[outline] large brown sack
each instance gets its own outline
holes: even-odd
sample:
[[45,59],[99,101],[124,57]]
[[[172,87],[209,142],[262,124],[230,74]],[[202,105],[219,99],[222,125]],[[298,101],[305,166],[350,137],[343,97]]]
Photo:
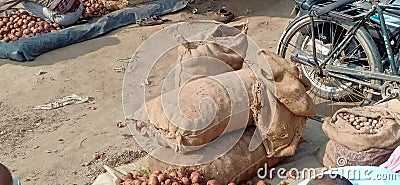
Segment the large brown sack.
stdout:
[[[251,138],[255,130],[253,127],[248,127],[241,138],[232,149],[214,161],[196,166],[190,166],[191,169],[197,169],[205,175],[206,180],[213,179],[217,180],[219,184],[227,184],[231,182],[237,183],[248,180],[255,176],[259,168],[263,168],[266,163],[269,168],[275,165],[282,159],[280,158],[267,156],[263,145],[259,145],[256,150],[251,152],[248,150]],[[163,170],[179,169],[183,167],[163,162],[150,156],[148,163],[151,171],[158,170],[165,171]],[[197,156],[190,157],[192,156],[183,155],[179,160],[201,161],[201,159]],[[222,136],[227,142],[237,137],[238,132],[233,132],[226,135]],[[214,147],[208,145],[205,147]]]
[[187,81],[194,77],[211,76],[221,74],[223,73],[241,69],[247,52],[248,44],[247,36],[248,22],[247,22],[231,26],[224,24],[217,24],[214,29],[208,32],[203,32],[187,39],[178,36],[178,40],[184,43],[178,47],[178,55],[177,66],[175,74],[175,83],[176,87],[180,87]]
[[[166,116],[160,100],[165,99],[164,105],[176,106],[175,101],[168,101],[174,98],[167,98],[174,94],[177,90],[167,93],[162,97],[156,98],[146,103],[147,107],[147,113],[150,119],[147,120],[146,110],[144,106],[136,113],[134,119],[148,126],[140,130],[144,135],[156,138],[159,144],[176,148],[177,151],[185,153],[191,151],[199,149],[212,140],[225,133],[243,128],[249,125],[253,124],[253,118],[258,128],[257,129],[261,136],[262,141],[267,151],[269,157],[273,156],[278,157],[289,156],[294,154],[306,124],[307,117],[297,115],[291,112],[286,106],[281,103],[271,94],[265,85],[256,80],[252,72],[249,68],[223,74],[212,77],[203,78],[192,81],[184,85],[180,93],[180,108],[183,114],[189,118],[198,118],[199,114],[198,102],[206,97],[210,97],[215,101],[217,106],[216,115],[211,124],[204,129],[197,131],[191,131],[179,128]],[[237,73],[243,82],[247,92],[243,93],[236,93],[237,95],[229,96],[225,88],[212,78],[218,79],[222,82],[225,81],[226,86],[238,92],[241,83],[232,79]],[[230,102],[240,102],[243,106],[243,111],[238,114],[230,115],[231,109]],[[245,95],[249,96],[248,102],[246,103]],[[226,127],[231,119],[230,129]],[[204,125],[204,122],[198,122],[197,125]],[[178,111],[172,113],[179,115]],[[163,141],[165,137],[168,141]],[[190,124],[188,121],[183,123]],[[206,115],[211,111],[207,111]]]
[[[289,62],[274,54],[266,51],[262,51],[258,53],[258,61],[261,66],[263,61],[268,63],[270,70],[266,64],[260,68],[263,70],[260,74],[260,82],[253,92],[256,92],[256,102],[252,104],[252,111],[256,126],[261,135],[264,145],[267,150],[268,156],[280,157],[285,156],[289,156],[294,154],[306,124],[307,116],[315,115],[315,105],[306,93],[307,85],[307,80],[302,78],[301,74],[296,67]],[[274,112],[271,117],[271,108],[275,108]]]
[[326,146],[323,158],[323,166],[331,168],[335,168],[343,166],[378,166],[387,161],[394,150],[382,149],[376,149],[372,148],[364,151],[356,152],[358,151],[353,151],[346,147],[330,139],[326,145]]
[[315,105],[312,100],[306,92],[311,87],[309,80],[300,72],[298,67],[291,62],[271,52],[265,50],[261,50],[260,54],[264,56],[269,65],[272,72],[275,83],[273,84],[276,86],[274,94],[279,100],[282,103],[292,112],[297,115],[302,116],[312,116],[316,115]]
[[[255,76],[249,68],[222,74],[215,76],[198,79],[185,84],[181,89],[173,90],[147,102],[135,113],[133,119],[146,126],[140,130],[141,134],[161,139],[165,137],[166,141],[160,142],[164,145],[172,147],[181,152],[188,152],[199,148],[221,135],[229,132],[243,128],[253,123],[252,117],[250,115],[250,103],[254,101],[253,87],[257,82]],[[207,99],[213,101],[217,107],[214,112],[209,104],[203,109],[200,108],[200,103]],[[193,120],[192,124],[189,120],[179,119],[181,115]],[[175,99],[179,92],[179,100]],[[177,108],[181,110],[172,110]]]
[[[400,145],[400,104],[399,100],[394,100],[390,102],[390,108],[385,107],[387,104],[376,106],[370,106],[353,108],[349,109],[345,108],[338,111],[330,118],[326,119],[323,124],[323,130],[329,138],[341,144],[354,151],[364,151],[372,148],[379,149],[393,149]],[[365,117],[374,120],[378,120],[378,124],[381,124],[381,128],[373,131],[361,129],[359,130],[354,127],[349,121],[344,119],[344,114],[351,114],[356,116],[354,117]]]
[[[290,156],[294,154],[297,147],[299,141],[304,131],[306,123],[307,117],[297,115],[293,113],[284,105],[278,101],[272,100],[273,101],[277,101],[270,105],[271,98],[267,98],[268,96],[266,92],[269,92],[262,84],[257,91],[254,92],[259,92],[259,95],[254,96],[260,98],[258,101],[260,104],[253,107],[252,112],[254,115],[254,119],[255,123],[263,141],[263,143],[267,151],[267,155],[270,157],[279,157]],[[272,117],[269,110],[264,110],[264,108],[271,109],[267,106],[275,106],[275,110]]]

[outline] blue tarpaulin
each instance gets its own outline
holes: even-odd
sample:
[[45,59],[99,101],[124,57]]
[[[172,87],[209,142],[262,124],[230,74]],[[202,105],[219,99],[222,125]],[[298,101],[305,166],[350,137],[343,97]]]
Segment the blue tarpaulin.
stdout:
[[71,27],[54,32],[44,34],[8,43],[0,42],[0,58],[4,58],[19,61],[29,61],[33,60],[38,56],[49,51],[74,44],[80,42],[97,37],[117,28],[131,24],[136,23],[136,20],[140,20],[155,15],[163,15],[174,12],[186,7],[188,0],[158,0],[152,2],[116,11],[111,13],[91,22],[85,24],[72,26]]

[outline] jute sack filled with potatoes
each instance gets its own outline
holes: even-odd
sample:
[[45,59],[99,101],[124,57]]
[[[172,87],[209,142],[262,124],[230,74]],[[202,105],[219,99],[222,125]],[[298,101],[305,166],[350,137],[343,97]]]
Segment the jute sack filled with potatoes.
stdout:
[[[280,157],[293,155],[302,134],[304,130],[307,117],[297,115],[292,112],[273,95],[262,82],[258,81],[254,75],[252,70],[247,68],[238,71],[230,72],[219,75],[197,79],[186,84],[180,89],[174,90],[147,102],[135,113],[133,118],[136,122],[138,131],[142,133],[145,137],[153,138],[158,144],[175,148],[177,152],[184,153],[199,149],[214,139],[224,134],[247,127],[255,122],[267,152],[269,157]],[[208,99],[215,103],[216,107],[212,110],[212,105],[201,109],[201,101]],[[182,116],[189,119],[178,119]],[[179,93],[179,100],[175,98]]]
[[325,148],[324,154],[322,160],[323,166],[328,167],[335,168],[343,166],[378,166],[387,161],[394,150],[392,149],[379,149],[373,148],[362,151],[353,151],[341,144],[333,140],[329,140]]
[[216,75],[236,70],[242,69],[248,46],[247,34],[248,26],[248,22],[244,22],[236,25],[229,26],[225,24],[216,24],[214,28],[210,29],[210,31],[205,31],[189,38],[184,38],[180,35],[177,35],[177,40],[183,43],[178,48],[178,52],[177,69],[175,75],[175,86],[179,87],[192,78]]
[[392,100],[390,103],[391,108],[384,106],[389,104],[384,104],[376,106],[357,107],[349,109],[345,108],[338,111],[330,118],[326,119],[323,124],[323,130],[329,138],[346,147],[353,151],[364,151],[372,148],[379,149],[395,149],[400,143],[400,100]]
[[152,138],[162,145],[174,148],[179,152],[183,153],[195,150],[208,143],[219,136],[229,132],[244,128],[253,123],[252,117],[250,111],[251,104],[254,100],[253,86],[257,84],[256,77],[249,68],[241,70],[198,79],[185,84],[182,88],[173,90],[147,102],[134,114],[133,118],[136,122],[138,131],[147,137]]
[[299,116],[306,116],[308,117],[316,115],[316,110],[315,105],[312,100],[306,92],[306,91],[310,90],[311,85],[309,81],[300,71],[298,67],[291,62],[281,57],[276,54],[266,50],[262,50],[258,53],[259,57],[264,57],[268,64],[272,73],[275,87],[275,91],[271,92],[277,97],[279,101],[287,107],[290,111]]
[[[254,134],[262,134],[258,128],[261,126],[260,123],[256,123],[258,127],[250,126],[248,127],[239,141],[235,144],[233,148],[215,160],[204,163],[205,158],[197,153],[208,155],[208,147],[212,151],[220,149],[220,147],[214,147],[213,143],[206,145],[198,150],[177,156],[175,162],[179,161],[181,163],[187,161],[200,163],[197,165],[192,165],[191,168],[199,170],[209,178],[217,180],[220,184],[227,184],[231,182],[239,183],[251,179],[257,172],[261,168],[266,166],[272,167],[278,163],[286,156],[290,156],[294,154],[301,136],[304,131],[306,121],[306,117],[296,115],[289,111],[283,104],[278,101],[276,106],[275,113],[270,124],[262,126],[269,128],[267,134],[262,137],[263,141],[252,151],[248,151],[251,147],[250,143]],[[166,162],[150,156],[148,163],[150,170],[178,169],[183,166],[174,163]],[[240,130],[220,136],[223,142],[229,143],[236,138],[235,135],[240,134]],[[151,156],[165,155],[166,153],[162,151],[160,152],[155,151]],[[252,111],[257,109],[261,111],[262,107],[254,105]],[[170,156],[167,161],[174,161]],[[265,112],[262,116],[266,116]],[[273,115],[269,114],[270,118]],[[265,104],[263,104],[265,109]]]
[[[306,93],[310,86],[310,82],[305,78],[294,64],[271,52],[262,49],[258,54],[257,59],[261,67],[265,71],[259,73],[260,83],[256,90],[252,91],[256,93],[256,103],[253,103],[252,111],[255,123],[261,135],[265,147],[267,151],[267,155],[271,157],[278,157],[289,156],[294,154],[302,134],[303,134],[307,117],[316,115],[315,105],[310,97]],[[275,111],[271,116],[271,111],[268,107],[275,107]],[[262,66],[264,62],[267,66]]]
[[[188,154],[177,156],[179,162],[190,161],[190,163],[198,163],[201,165],[190,166],[191,169],[196,169],[206,176],[205,182],[206,180],[213,179],[217,180],[219,184],[227,184],[231,182],[237,183],[249,180],[257,173],[258,169],[265,167],[265,165],[272,167],[282,160],[282,158],[276,157],[269,157],[266,155],[266,151],[263,145],[259,145],[255,150],[250,152],[249,149],[250,142],[255,131],[255,127],[248,127],[242,136],[242,133],[238,131],[223,135],[220,141],[228,143],[238,137],[241,137],[234,147],[223,155],[210,162],[204,163],[203,159],[208,157],[199,157],[199,155],[192,155]],[[151,171],[156,170],[163,170],[180,169],[183,165],[177,165],[162,161],[150,156],[148,160],[148,164]],[[208,148],[211,151],[218,150],[218,145],[211,144],[206,146],[202,150],[204,149],[204,155],[207,155]],[[157,156],[157,150],[154,154]],[[160,151],[161,154],[164,151]]]

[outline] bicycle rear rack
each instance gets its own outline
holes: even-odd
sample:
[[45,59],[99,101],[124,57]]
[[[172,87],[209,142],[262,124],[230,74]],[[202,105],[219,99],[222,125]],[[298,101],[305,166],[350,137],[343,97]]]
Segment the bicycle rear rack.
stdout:
[[[335,10],[330,11],[328,14],[330,16],[338,18],[343,19],[354,22],[359,20],[362,19],[367,11],[365,8],[348,5],[343,6]],[[334,2],[335,1],[329,1],[319,4],[313,6],[312,10],[315,11],[319,11],[323,7]]]

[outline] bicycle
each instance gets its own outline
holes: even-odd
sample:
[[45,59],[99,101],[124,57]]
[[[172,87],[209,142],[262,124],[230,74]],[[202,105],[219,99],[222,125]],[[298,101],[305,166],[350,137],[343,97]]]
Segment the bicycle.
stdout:
[[400,78],[399,74],[400,56],[400,1],[392,0],[385,2],[380,2],[373,0],[368,1],[346,0],[333,1],[315,0],[295,0],[296,4],[294,11],[297,16],[288,26],[280,38],[277,50],[278,55],[298,64],[302,72],[310,81],[312,86],[309,94],[316,104],[319,116],[330,116],[340,108],[374,104],[396,98],[399,94]]

